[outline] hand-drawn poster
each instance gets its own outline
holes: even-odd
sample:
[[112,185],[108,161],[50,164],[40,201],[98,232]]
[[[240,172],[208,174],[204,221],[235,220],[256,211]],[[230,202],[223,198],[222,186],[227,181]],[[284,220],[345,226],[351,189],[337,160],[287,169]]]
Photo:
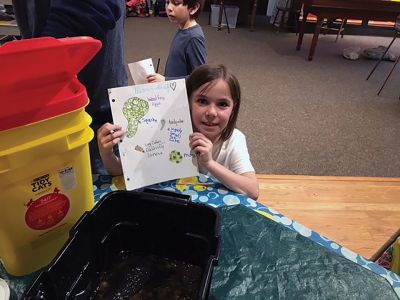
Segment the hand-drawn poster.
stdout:
[[119,150],[122,163],[124,176],[127,190],[130,190],[173,179],[189,177],[198,175],[197,161],[189,146],[189,135],[193,133],[184,78],[165,82],[145,84],[109,89],[109,96],[114,123],[121,125],[126,134],[123,140],[119,145]]

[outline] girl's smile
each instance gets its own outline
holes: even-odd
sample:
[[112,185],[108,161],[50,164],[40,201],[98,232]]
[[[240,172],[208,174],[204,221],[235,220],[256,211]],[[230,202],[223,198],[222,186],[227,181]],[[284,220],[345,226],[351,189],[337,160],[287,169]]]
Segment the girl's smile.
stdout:
[[229,122],[233,107],[233,102],[228,84],[221,78],[210,83],[205,84],[193,92],[191,100],[191,110],[193,125],[195,129],[204,135],[213,142],[217,141],[223,131]]

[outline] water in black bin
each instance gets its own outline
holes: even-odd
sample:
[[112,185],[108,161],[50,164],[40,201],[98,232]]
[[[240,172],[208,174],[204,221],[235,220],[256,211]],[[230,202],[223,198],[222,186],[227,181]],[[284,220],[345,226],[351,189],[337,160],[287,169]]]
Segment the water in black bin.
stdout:
[[153,255],[137,255],[123,250],[112,263],[110,270],[99,275],[98,280],[98,286],[91,299],[99,300],[118,299],[141,300],[162,300],[177,299],[188,300],[195,299],[200,286],[203,271],[199,266],[176,260],[164,258]]

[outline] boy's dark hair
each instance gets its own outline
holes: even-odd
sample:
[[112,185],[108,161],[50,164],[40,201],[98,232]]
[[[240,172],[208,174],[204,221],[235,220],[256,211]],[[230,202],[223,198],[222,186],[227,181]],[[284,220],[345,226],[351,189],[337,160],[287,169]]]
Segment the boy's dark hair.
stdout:
[[197,19],[198,15],[199,16],[201,9],[201,1],[199,0],[183,0],[183,4],[188,6],[188,9],[193,8],[198,4],[199,5],[199,9],[192,15],[191,16],[192,19]]
[[228,84],[231,96],[233,101],[233,105],[232,112],[227,125],[225,129],[221,132],[221,140],[225,141],[230,138],[236,125],[239,110],[241,101],[241,92],[240,85],[235,75],[225,66],[221,64],[217,65],[205,64],[195,69],[188,78],[186,84],[188,97],[190,102],[193,92],[204,85],[206,86],[202,90],[206,90],[214,85],[216,80],[222,79]]

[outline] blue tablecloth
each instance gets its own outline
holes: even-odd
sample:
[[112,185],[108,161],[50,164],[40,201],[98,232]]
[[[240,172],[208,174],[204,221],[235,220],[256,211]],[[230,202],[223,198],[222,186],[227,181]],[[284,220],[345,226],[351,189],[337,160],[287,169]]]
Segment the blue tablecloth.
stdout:
[[[393,287],[397,295],[400,297],[400,276],[383,268],[377,264],[366,259],[354,252],[325,237],[295,221],[264,205],[246,196],[228,191],[225,187],[209,178],[201,175],[202,176],[185,179],[169,181],[153,185],[148,188],[171,191],[178,193],[182,193],[191,196],[192,201],[207,204],[216,207],[241,204],[254,210],[295,231],[317,243],[377,274],[386,279]],[[93,177],[95,201],[97,201],[108,192],[120,189],[124,189],[124,182],[122,177],[98,176]]]

